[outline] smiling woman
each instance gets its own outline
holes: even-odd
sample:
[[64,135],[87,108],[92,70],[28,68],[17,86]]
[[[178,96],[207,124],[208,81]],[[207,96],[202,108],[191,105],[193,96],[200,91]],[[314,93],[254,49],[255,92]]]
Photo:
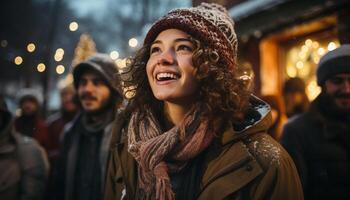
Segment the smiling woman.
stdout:
[[195,92],[198,90],[198,82],[195,76],[196,72],[192,62],[192,56],[194,45],[188,38],[190,36],[186,33],[177,29],[168,29],[159,34],[155,41],[152,44],[150,50],[150,57],[147,63],[146,68],[148,80],[154,95],[157,100],[163,101],[168,105],[173,103],[185,107],[194,103]]
[[131,75],[129,80],[123,80],[126,86],[130,86],[135,93],[125,111],[119,114],[112,143],[108,171],[105,195],[105,199],[279,199],[302,199],[301,185],[294,165],[289,156],[279,144],[266,134],[271,118],[268,106],[247,91],[245,86],[236,76],[237,39],[234,29],[234,25],[225,8],[216,4],[202,3],[200,6],[186,9],[175,9],[154,23],[146,36],[143,47],[136,55],[129,67]]

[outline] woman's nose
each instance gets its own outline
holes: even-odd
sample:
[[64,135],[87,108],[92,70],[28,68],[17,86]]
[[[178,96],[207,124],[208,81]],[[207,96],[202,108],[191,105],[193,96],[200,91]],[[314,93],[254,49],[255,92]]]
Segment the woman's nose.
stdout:
[[163,52],[162,53],[159,58],[157,62],[157,64],[164,65],[169,65],[174,64],[175,60],[175,56],[173,51],[169,50]]

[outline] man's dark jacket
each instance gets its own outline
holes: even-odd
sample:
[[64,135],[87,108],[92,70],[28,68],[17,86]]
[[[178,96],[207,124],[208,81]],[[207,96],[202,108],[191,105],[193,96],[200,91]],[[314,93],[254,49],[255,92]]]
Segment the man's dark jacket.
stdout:
[[[79,130],[79,124],[82,119],[82,115],[78,113],[78,116],[71,122],[66,125],[64,129],[64,138],[59,157],[57,161],[56,169],[54,171],[54,199],[59,200],[74,200],[74,191],[76,180],[74,180],[76,177],[79,146],[81,138],[81,134]],[[110,121],[104,129],[101,141],[99,153],[99,163],[101,171],[100,173],[101,177],[101,193],[104,187],[104,182],[105,172],[110,141],[112,134],[112,127],[113,121]]]
[[350,122],[344,118],[336,118],[331,116],[329,110],[330,105],[321,104],[322,98],[320,95],[311,105],[310,109],[305,113],[292,119],[285,125],[281,142],[282,144],[292,157],[297,167],[304,189],[305,199],[350,199],[350,126]]

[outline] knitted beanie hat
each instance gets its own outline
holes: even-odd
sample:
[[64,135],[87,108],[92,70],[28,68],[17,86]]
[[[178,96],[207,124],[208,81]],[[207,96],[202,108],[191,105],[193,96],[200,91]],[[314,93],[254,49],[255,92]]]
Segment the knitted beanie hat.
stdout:
[[95,71],[103,77],[110,88],[119,95],[122,96],[120,91],[119,84],[114,84],[115,80],[114,77],[117,73],[117,67],[115,63],[108,55],[104,54],[97,53],[86,60],[76,65],[73,70],[73,71],[74,86],[76,90],[78,87],[79,81],[83,73],[87,70],[91,70]]
[[332,76],[341,73],[350,73],[350,44],[344,44],[334,50],[329,52],[322,57],[318,65],[317,72],[317,82],[319,86],[322,86],[325,81]]
[[220,55],[220,59],[232,69],[235,67],[237,52],[237,39],[234,27],[234,23],[227,11],[223,6],[213,3],[203,3],[196,7],[176,9],[169,12],[169,13],[162,17],[153,24],[146,36],[144,41],[144,45],[151,44],[162,31],[173,28],[181,30],[189,34],[196,39],[215,50]]

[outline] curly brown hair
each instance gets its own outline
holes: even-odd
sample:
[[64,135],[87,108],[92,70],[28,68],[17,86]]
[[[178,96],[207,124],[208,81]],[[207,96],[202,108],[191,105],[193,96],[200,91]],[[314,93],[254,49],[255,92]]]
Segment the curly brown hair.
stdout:
[[[238,123],[243,120],[248,103],[250,92],[246,90],[242,81],[237,78],[236,73],[237,70],[231,68],[225,64],[216,51],[204,45],[199,41],[192,38],[192,41],[195,47],[193,54],[193,63],[197,70],[196,77],[199,83],[199,95],[197,101],[200,101],[206,117],[212,118],[215,116],[221,116],[225,119],[231,119],[234,123]],[[163,102],[156,99],[153,94],[147,78],[146,67],[147,62],[150,56],[150,45],[146,44],[139,50],[131,61],[126,70],[120,75],[125,88],[127,88],[124,93],[134,93],[128,108],[132,110],[137,110],[142,113],[149,108],[157,114],[162,115],[163,107]]]

